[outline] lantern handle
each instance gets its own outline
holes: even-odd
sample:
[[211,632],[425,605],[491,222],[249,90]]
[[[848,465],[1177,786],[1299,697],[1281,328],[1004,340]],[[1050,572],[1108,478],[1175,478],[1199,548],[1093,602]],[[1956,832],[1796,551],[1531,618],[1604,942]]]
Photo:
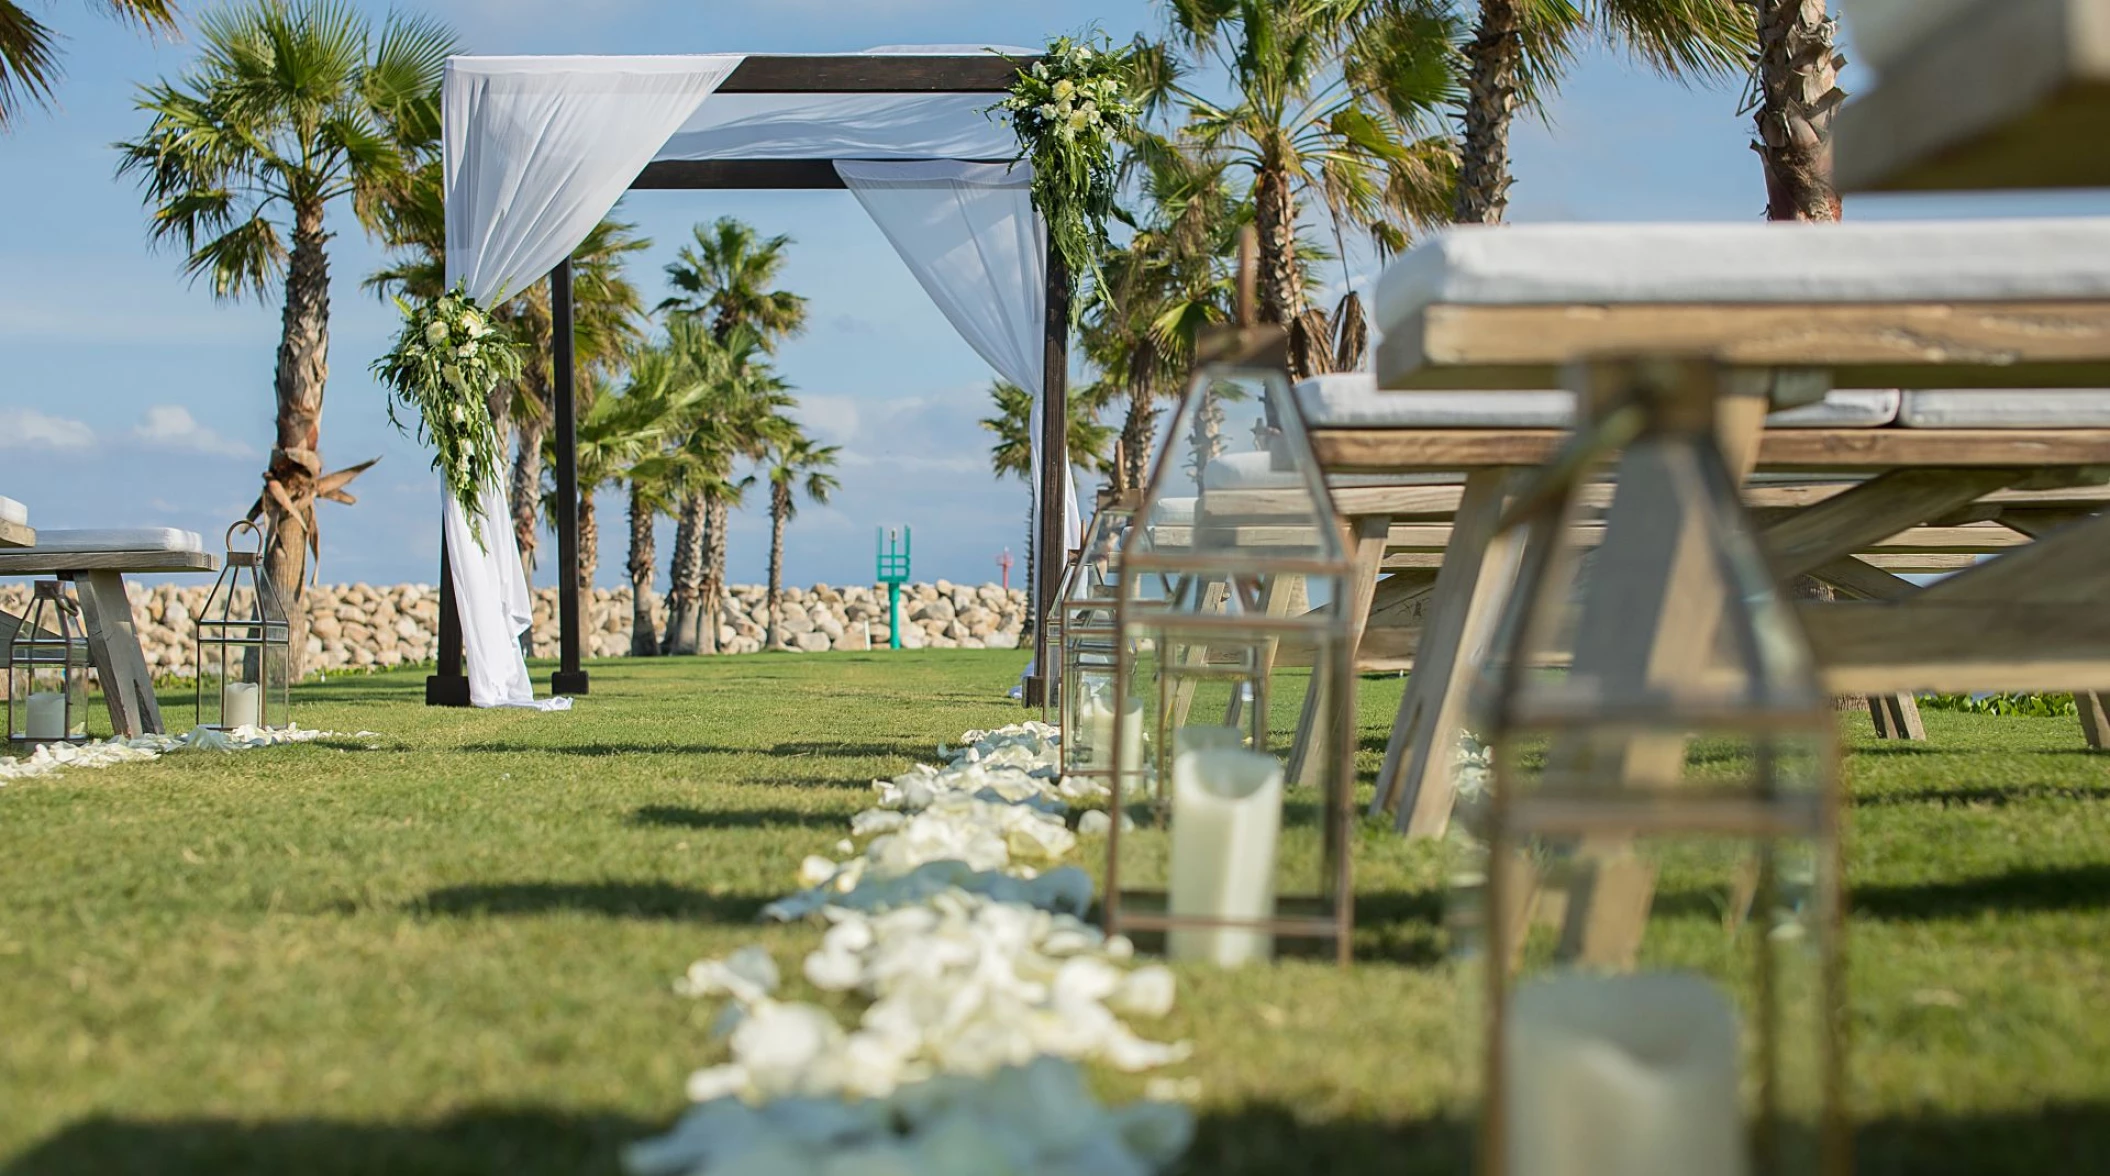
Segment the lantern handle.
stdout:
[[[260,557],[265,542],[263,532],[256,524],[247,519],[240,519],[228,528],[223,543],[228,554],[245,554]],[[256,537],[256,545],[254,549],[238,553],[235,543],[236,534],[246,530]]]

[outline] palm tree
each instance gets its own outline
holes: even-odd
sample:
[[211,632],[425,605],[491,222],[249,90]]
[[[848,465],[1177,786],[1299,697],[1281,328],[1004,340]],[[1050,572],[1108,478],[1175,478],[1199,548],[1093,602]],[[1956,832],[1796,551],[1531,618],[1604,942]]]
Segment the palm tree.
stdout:
[[[666,270],[670,284],[679,292],[659,305],[672,319],[709,320],[710,335],[723,345],[743,331],[752,335],[757,352],[771,354],[777,342],[804,330],[806,299],[774,286],[786,262],[791,239],[783,235],[762,239],[752,227],[730,217],[695,227],[693,245],[684,246]],[[715,622],[706,624],[706,613],[715,618],[719,603],[709,584],[723,584],[725,541],[711,528],[714,517],[721,526],[729,506],[725,497],[711,498],[700,486],[730,486],[722,479],[706,479],[681,503],[671,580],[667,645],[670,652],[696,653],[706,632],[715,647]],[[739,450],[759,457],[759,440],[750,436]]]
[[[649,352],[639,356],[648,371],[619,386],[607,377],[599,377],[588,407],[576,424],[576,470],[578,493],[579,593],[589,593],[595,582],[599,551],[596,497],[601,489],[625,477],[637,464],[657,456],[671,436],[688,423],[689,407],[699,397],[670,377],[673,365],[647,358]],[[545,487],[541,500],[545,519],[555,528],[558,508],[554,485]],[[554,438],[545,438],[546,459],[554,463]]]
[[767,589],[768,646],[775,647],[783,642],[779,623],[784,537],[789,522],[796,514],[796,490],[812,501],[824,505],[841,484],[829,471],[838,463],[839,447],[817,445],[791,425],[772,447],[765,472],[771,489],[771,516],[772,530]]
[[[1509,134],[1518,109],[1537,106],[1557,87],[1559,75],[1586,37],[1592,35],[1670,77],[1719,80],[1744,70],[1752,38],[1752,16],[1744,9],[1752,0],[1475,0],[1474,30],[1465,50],[1466,97],[1462,109],[1462,142],[1453,219],[1459,223],[1494,224],[1502,222],[1512,181],[1509,171]],[[1800,0],[1781,0],[1781,7],[1796,7]]]
[[[48,105],[61,72],[56,55],[56,36],[48,27],[31,16],[16,0],[0,0],[0,130],[10,129],[20,104]],[[99,6],[114,17],[137,25],[149,33],[175,34],[177,13],[173,0],[99,0]]]
[[1083,392],[1095,410],[1127,400],[1110,481],[1116,490],[1140,489],[1147,467],[1157,402],[1175,392],[1191,367],[1195,338],[1204,325],[1228,319],[1234,282],[1224,260],[1231,254],[1238,226],[1249,221],[1249,210],[1227,188],[1224,165],[1189,145],[1148,139],[1132,157],[1130,164],[1141,172],[1142,205],[1129,243],[1107,249],[1079,331],[1083,351],[1101,377]]
[[[139,105],[153,116],[144,136],[121,145],[120,173],[141,177],[156,242],[181,245],[191,277],[209,279],[216,298],[264,297],[276,282],[285,287],[275,383],[277,430],[260,505],[268,523],[267,569],[296,605],[304,597],[307,554],[320,549],[313,508],[323,474],[319,434],[328,365],[329,286],[327,210],[345,198],[371,231],[381,195],[402,186],[439,140],[439,78],[455,40],[444,26],[425,18],[392,13],[376,33],[361,15],[336,0],[257,0],[207,15],[200,23],[202,50],[197,67],[178,82],[142,87]],[[305,645],[305,614],[295,607],[295,656]]]
[[1837,22],[1826,14],[1822,3],[1813,10],[1804,0],[1749,0],[1755,4],[1757,20],[1754,109],[1758,134],[1753,146],[1762,158],[1768,196],[1769,221],[1836,221],[1843,209],[1832,181],[1831,128],[1834,113],[1847,96],[1837,83],[1844,60],[1836,50]]
[[751,480],[735,475],[740,461],[759,461],[782,432],[782,413],[793,405],[783,381],[770,370],[756,331],[737,326],[723,342],[691,318],[676,318],[667,322],[669,344],[704,385],[703,399],[681,448],[679,493],[685,526],[678,526],[671,578],[677,594],[685,582],[693,586],[693,594],[681,609],[672,593],[664,653],[716,652],[719,597],[724,585],[726,531],[730,510],[740,503]]
[[628,462],[622,476],[628,483],[629,554],[626,566],[633,592],[631,656],[655,656],[661,652],[653,617],[657,518],[671,511],[693,464],[683,445],[695,430],[706,405],[708,389],[693,365],[670,343],[656,343],[633,350],[625,396],[655,403],[654,418],[662,425],[655,438]]
[[[574,363],[580,380],[575,389],[581,412],[590,411],[593,388],[620,369],[630,349],[644,338],[642,298],[624,270],[626,256],[651,248],[650,239],[637,236],[635,224],[604,218],[572,254]],[[549,343],[554,329],[548,280],[539,279],[512,302],[513,316],[535,347],[522,384],[509,405],[517,430],[511,488],[515,535],[525,564],[532,565],[537,547],[536,516],[545,459],[543,438],[554,418],[554,380]]]
[[[996,436],[991,451],[991,469],[999,478],[1015,477],[1032,487],[1034,438],[1032,426],[1033,394],[1011,381],[1000,379],[991,383],[990,392],[996,415],[979,420],[979,425]],[[1071,388],[1068,400],[1067,440],[1070,462],[1096,473],[1108,473],[1113,467],[1110,449],[1116,430],[1099,422],[1093,409],[1089,387]],[[1034,595],[1037,569],[1033,500],[1038,491],[1029,496],[1026,523],[1026,587],[1029,619],[1037,609],[1038,598]]]
[[1307,319],[1299,240],[1300,200],[1316,198],[1340,235],[1342,225],[1367,233],[1381,253],[1404,248],[1409,227],[1439,222],[1449,214],[1454,162],[1449,142],[1437,132],[1438,113],[1456,94],[1451,59],[1455,23],[1436,7],[1412,0],[1169,0],[1175,37],[1190,54],[1209,57],[1234,83],[1233,97],[1221,103],[1179,85],[1180,64],[1145,54],[1146,71],[1160,92],[1178,96],[1188,110],[1190,128],[1204,146],[1251,172],[1253,213],[1260,240],[1258,317],[1292,329],[1295,375],[1309,375],[1332,351],[1316,337],[1327,324]]

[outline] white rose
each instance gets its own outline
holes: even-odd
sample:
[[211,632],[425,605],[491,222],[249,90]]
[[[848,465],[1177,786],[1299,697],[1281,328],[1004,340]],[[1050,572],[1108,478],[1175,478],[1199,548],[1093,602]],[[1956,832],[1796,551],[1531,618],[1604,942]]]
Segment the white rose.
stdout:
[[482,332],[483,326],[483,320],[472,310],[464,312],[461,318],[462,329],[473,338]]
[[1053,88],[1053,96],[1059,101],[1066,100],[1075,93],[1076,87],[1071,81],[1066,79],[1056,82]]
[[463,359],[469,359],[475,357],[478,350],[476,342],[473,340],[466,342],[457,349],[457,355]]
[[435,319],[426,327],[425,338],[429,343],[438,344],[446,342],[449,336],[448,328],[445,322],[439,319]]

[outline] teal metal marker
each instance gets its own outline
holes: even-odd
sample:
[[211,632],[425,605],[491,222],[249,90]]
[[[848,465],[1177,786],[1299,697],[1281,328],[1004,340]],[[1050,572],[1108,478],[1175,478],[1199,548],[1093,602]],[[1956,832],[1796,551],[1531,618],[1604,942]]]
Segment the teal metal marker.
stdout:
[[897,650],[901,648],[901,587],[910,580],[911,540],[910,528],[903,526],[898,532],[879,527],[877,541],[876,581],[889,587],[889,648]]

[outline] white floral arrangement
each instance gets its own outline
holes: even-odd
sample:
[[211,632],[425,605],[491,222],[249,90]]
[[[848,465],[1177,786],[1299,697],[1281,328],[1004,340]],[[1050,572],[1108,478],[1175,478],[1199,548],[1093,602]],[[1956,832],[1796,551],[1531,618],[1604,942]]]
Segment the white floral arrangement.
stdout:
[[1043,59],[1019,74],[1008,96],[991,109],[1006,114],[1021,145],[1018,160],[1032,162],[1032,200],[1048,224],[1050,242],[1067,265],[1072,278],[1097,269],[1097,259],[1106,239],[1106,220],[1113,214],[1118,150],[1142,113],[1142,105],[1132,97],[1133,54],[1114,50],[1102,39],[1098,47],[1065,36],[1051,42]]
[[372,366],[375,373],[389,389],[388,418],[398,429],[408,433],[398,409],[413,409],[417,415],[416,438],[435,447],[434,467],[469,519],[477,543],[484,543],[478,517],[482,489],[498,484],[502,471],[502,450],[488,406],[490,393],[499,383],[519,380],[523,370],[522,348],[505,327],[459,288],[419,305],[396,299],[406,323],[394,346]]

